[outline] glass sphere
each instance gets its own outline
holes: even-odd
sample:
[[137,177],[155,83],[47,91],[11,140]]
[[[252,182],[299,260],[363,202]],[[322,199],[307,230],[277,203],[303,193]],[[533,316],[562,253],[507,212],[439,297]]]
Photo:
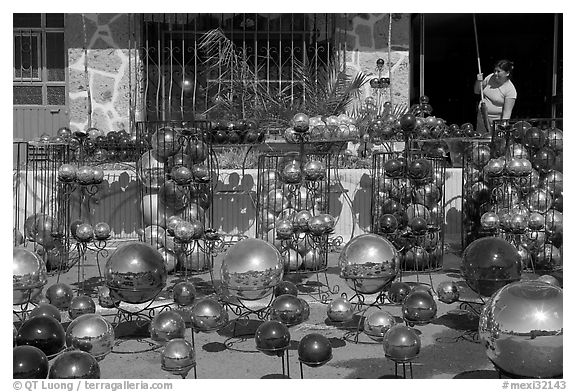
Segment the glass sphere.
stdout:
[[563,373],[563,290],[556,286],[536,280],[530,280],[511,283],[503,287],[495,293],[484,307],[481,314],[479,326],[480,339],[484,345],[488,357],[500,371],[506,374],[517,377],[536,378],[549,378],[562,377]]
[[396,324],[396,321],[393,315],[386,311],[378,310],[371,313],[365,318],[364,323],[364,333],[373,340],[378,342],[382,342],[385,334],[390,328]]
[[340,254],[339,260],[340,276],[345,279],[347,284],[356,291],[365,294],[372,294],[380,291],[386,287],[398,274],[400,266],[397,252],[393,244],[383,237],[373,234],[362,234],[353,238],[345,245]]
[[421,348],[421,341],[419,336],[414,329],[402,324],[396,324],[389,329],[384,336],[383,341],[383,346],[386,357],[396,362],[412,362],[418,355]]
[[329,340],[324,336],[317,333],[312,333],[303,337],[300,341],[298,347],[298,359],[304,364],[311,367],[318,367],[323,365],[332,359],[332,347]]
[[61,354],[55,359],[50,368],[48,378],[51,379],[100,379],[100,368],[98,363],[94,357],[87,352],[79,351],[69,351]]
[[61,324],[53,317],[40,315],[25,320],[19,329],[16,339],[17,346],[28,345],[36,347],[43,351],[46,356],[50,357],[62,351],[65,346],[65,332]]
[[331,322],[344,322],[352,320],[354,314],[352,304],[347,300],[343,298],[336,298],[329,303],[327,307],[327,315]]
[[261,239],[253,239],[249,238],[238,242],[229,248],[222,262],[221,271],[222,284],[227,288],[229,293],[239,298],[249,300],[256,300],[271,294],[277,284],[282,280],[284,269],[283,259],[279,252],[275,246]]
[[195,350],[191,343],[190,343],[183,338],[174,338],[167,343],[161,353],[161,369],[172,374],[185,378],[188,373],[196,364]]
[[267,355],[274,356],[282,356],[283,354],[290,344],[290,334],[287,326],[278,321],[270,320],[272,321],[266,321],[257,328],[255,335],[256,348],[260,351]]
[[185,322],[180,313],[172,310],[169,310],[158,313],[151,321],[149,329],[152,340],[163,344],[175,338],[184,338],[185,330],[186,329]]
[[520,255],[515,247],[504,239],[495,237],[485,237],[473,241],[464,251],[461,268],[462,273],[465,279],[472,289],[481,295],[485,296],[489,296],[502,287],[512,282],[520,279],[521,267]]
[[115,335],[114,330],[110,322],[106,320],[103,316],[96,314],[86,314],[78,317],[69,324],[66,331],[66,347],[73,348],[88,352],[98,360],[102,359],[112,351],[114,344]]
[[47,275],[46,266],[43,260],[34,252],[25,248],[17,247],[13,249],[13,305],[19,305],[24,304],[32,300],[41,293],[42,289],[47,282]]
[[105,282],[109,289],[113,298],[129,303],[135,304],[142,303],[155,298],[165,285],[167,276],[166,269],[162,255],[158,251],[147,244],[139,242],[134,242],[120,245],[107,261],[105,271]]

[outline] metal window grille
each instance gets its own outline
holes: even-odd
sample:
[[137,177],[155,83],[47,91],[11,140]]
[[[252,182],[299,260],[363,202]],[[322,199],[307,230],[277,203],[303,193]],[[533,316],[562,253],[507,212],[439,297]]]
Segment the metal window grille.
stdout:
[[203,34],[217,28],[222,31],[249,65],[253,79],[245,82],[258,84],[269,93],[283,92],[292,99],[304,99],[307,93],[302,80],[295,78],[294,68],[297,62],[307,64],[313,71],[325,66],[330,59],[340,55],[337,50],[336,15],[331,14],[143,14],[142,42],[136,43],[142,54],[142,98],[148,120],[188,120],[208,112],[209,119],[216,98],[231,82],[221,68],[207,73],[204,54],[199,45]]

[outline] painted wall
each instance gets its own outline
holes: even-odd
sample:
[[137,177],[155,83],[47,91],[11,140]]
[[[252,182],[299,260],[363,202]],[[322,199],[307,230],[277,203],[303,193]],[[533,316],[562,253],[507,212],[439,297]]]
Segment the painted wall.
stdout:
[[68,50],[69,103],[70,125],[71,130],[85,130],[91,127],[95,127],[105,132],[124,129],[130,131],[130,107],[134,107],[134,115],[137,119],[141,113],[141,108],[137,107],[134,94],[138,89],[139,82],[135,76],[143,74],[135,71],[140,67],[139,56],[133,46],[134,37],[139,28],[137,24],[138,19],[128,14],[66,14],[65,29],[66,46]]
[[[372,96],[379,102],[383,103],[388,101],[395,105],[405,105],[409,107],[410,63],[409,52],[411,27],[410,22],[411,14],[353,14],[343,15],[337,25],[337,34],[345,36],[346,46],[346,67],[352,75],[361,71],[373,77],[390,77],[390,87],[381,89],[373,89],[366,83],[362,96],[364,98]],[[380,57],[385,63],[381,73],[376,69],[376,62]]]

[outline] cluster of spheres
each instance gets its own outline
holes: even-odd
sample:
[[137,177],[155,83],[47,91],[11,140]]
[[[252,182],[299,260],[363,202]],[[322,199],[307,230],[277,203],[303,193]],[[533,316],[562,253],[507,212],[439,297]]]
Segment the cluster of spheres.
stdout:
[[[211,170],[210,146],[204,131],[199,129],[177,128],[164,127],[156,130],[149,130],[143,137],[149,139],[151,149],[145,152],[137,162],[137,170],[138,178],[145,190],[140,203],[140,208],[143,218],[144,228],[140,233],[140,240],[149,244],[161,252],[169,272],[177,269],[191,271],[205,271],[211,269],[211,260],[202,249],[206,248],[206,241],[213,240],[210,236],[211,231],[206,227],[207,211],[212,205],[212,185],[218,176]],[[193,242],[194,246],[184,246]]]
[[464,196],[464,227],[468,243],[484,235],[504,234],[518,235],[517,250],[522,258],[523,268],[546,271],[554,270],[562,266],[563,215],[562,132],[559,128],[533,126],[524,120],[513,124],[508,131],[508,144],[504,140],[491,146],[481,143],[471,146],[468,152],[465,171]]
[[[374,97],[370,96],[365,98],[359,109],[361,120],[357,123],[361,140],[378,145],[387,141],[404,141],[407,136],[420,140],[439,140],[447,138],[471,138],[480,136],[475,130],[471,122],[460,125],[455,124],[448,125],[444,119],[432,115],[433,109],[427,96],[420,97],[418,104],[413,104],[407,112],[395,108],[388,101],[379,106],[377,101]],[[415,126],[408,131],[402,127],[401,118],[405,113],[415,117]],[[440,153],[446,153],[445,148]],[[425,146],[431,146],[427,142]]]
[[70,226],[70,233],[73,238],[80,242],[99,241],[104,241],[110,238],[111,232],[111,228],[109,224],[105,222],[99,222],[93,225],[83,220],[79,219],[72,222]]
[[356,121],[346,114],[322,116],[310,116],[304,113],[297,113],[293,118],[289,127],[284,130],[283,136],[288,143],[300,143],[306,141],[330,141],[351,139],[355,139],[359,137],[359,131],[356,125]]
[[255,120],[247,119],[241,119],[239,120],[219,120],[211,122],[211,132],[207,135],[210,141],[214,144],[221,145],[255,144],[262,143],[265,139],[266,132],[262,129],[259,129],[257,122]]
[[[444,163],[436,159],[420,157],[407,158],[388,154],[380,154],[374,157],[379,161],[377,179],[375,183],[372,220],[374,232],[384,236],[394,243],[397,248],[401,249],[402,265],[403,270],[416,271],[432,270],[441,267],[443,254],[441,229],[444,217],[443,191],[445,180],[445,170]],[[404,128],[409,129],[413,127],[415,119],[412,115],[404,115],[401,120]],[[407,237],[414,239],[411,246],[406,246]]]
[[[95,303],[90,297],[82,295],[74,296],[71,287],[63,283],[56,283],[47,288],[44,296],[39,295],[46,283],[46,268],[43,261],[36,253],[24,248],[14,248],[13,261],[13,291],[14,305],[24,305],[32,307],[17,329],[14,325],[13,374],[14,378],[50,378],[57,379],[100,378],[100,368],[98,362],[111,352],[114,344],[115,336],[113,327],[104,317],[95,313],[96,309]],[[67,312],[71,321],[66,327],[62,322],[62,312]]]
[[85,185],[100,184],[104,179],[104,172],[100,167],[85,165],[79,167],[73,164],[65,163],[60,166],[57,173],[58,179],[61,183],[71,184],[76,183],[80,185]]
[[335,218],[326,212],[328,208],[326,198],[328,171],[324,158],[311,156],[304,164],[298,155],[290,154],[270,160],[271,167],[259,173],[258,187],[260,195],[257,222],[260,236],[275,246],[282,253],[287,271],[314,271],[319,270],[325,266],[327,259],[326,253],[322,251],[319,242],[326,241],[328,234],[332,233],[336,223]]
[[116,131],[112,130],[106,133],[96,128],[90,128],[86,130],[79,130],[72,132],[68,127],[61,127],[55,136],[50,136],[44,133],[39,137],[38,141],[43,144],[58,144],[67,145],[75,155],[78,158],[85,162],[89,161],[96,164],[106,162],[121,162],[134,161],[137,157],[137,153],[140,148],[146,148],[146,143],[138,142],[135,135],[131,135],[127,131],[123,130]]

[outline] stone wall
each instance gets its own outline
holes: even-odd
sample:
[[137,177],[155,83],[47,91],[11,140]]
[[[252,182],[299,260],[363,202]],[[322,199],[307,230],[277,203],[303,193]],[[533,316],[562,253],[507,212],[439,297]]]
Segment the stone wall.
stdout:
[[[372,96],[382,103],[389,101],[394,105],[409,105],[410,81],[410,60],[409,56],[410,38],[410,22],[411,14],[389,14],[352,14],[342,15],[338,24],[337,34],[345,37],[346,67],[349,73],[353,75],[361,71],[373,77],[390,77],[390,87],[381,89],[373,89],[366,83],[361,98]],[[376,61],[380,58],[386,62],[380,73],[376,67]],[[390,30],[390,16],[392,21]],[[391,44],[389,49],[389,35]]]
[[136,23],[138,19],[129,14],[66,14],[66,23],[65,38],[68,51],[69,102],[70,124],[71,130],[85,130],[91,127],[95,127],[105,132],[124,129],[130,131],[131,105],[134,111],[133,116],[138,120],[142,111],[137,102],[138,75],[141,75],[139,57],[134,46],[134,37],[139,28]]

